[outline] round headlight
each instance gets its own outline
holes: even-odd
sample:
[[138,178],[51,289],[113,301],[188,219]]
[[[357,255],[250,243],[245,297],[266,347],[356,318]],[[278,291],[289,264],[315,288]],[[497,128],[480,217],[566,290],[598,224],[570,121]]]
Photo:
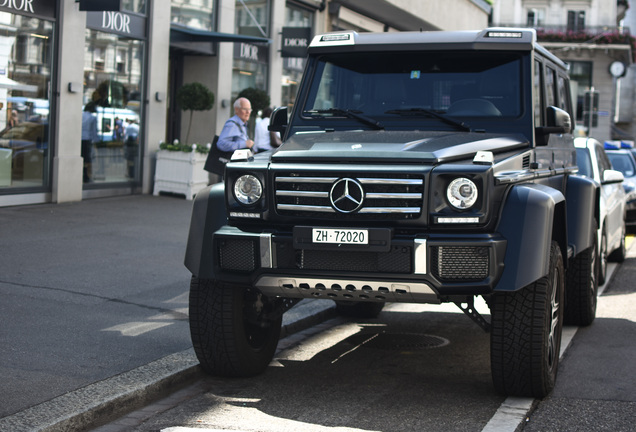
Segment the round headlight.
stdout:
[[253,204],[261,198],[262,194],[262,186],[258,178],[252,175],[244,175],[239,177],[234,184],[234,194],[236,198],[240,203],[248,205]]
[[447,189],[447,197],[450,204],[457,209],[462,210],[467,209],[473,206],[477,200],[478,196],[478,191],[477,187],[470,179],[464,178],[457,178],[450,183]]

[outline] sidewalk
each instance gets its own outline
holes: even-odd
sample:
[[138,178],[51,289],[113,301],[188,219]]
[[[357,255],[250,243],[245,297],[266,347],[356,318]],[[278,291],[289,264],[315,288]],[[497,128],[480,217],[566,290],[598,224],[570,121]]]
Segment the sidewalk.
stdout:
[[[0,357],[0,430],[20,431],[81,429],[120,416],[195,380],[201,373],[191,346],[187,320],[187,297],[190,275],[183,263],[192,203],[180,197],[137,195],[90,200],[74,203],[0,208],[0,245],[3,253],[0,262],[0,341],[3,346]],[[332,302],[305,301],[284,315],[283,337],[310,326],[334,314]]]

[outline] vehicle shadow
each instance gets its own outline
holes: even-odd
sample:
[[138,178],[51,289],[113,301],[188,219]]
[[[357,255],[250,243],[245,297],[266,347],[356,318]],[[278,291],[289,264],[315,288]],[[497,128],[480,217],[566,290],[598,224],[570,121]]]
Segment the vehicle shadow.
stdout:
[[451,430],[480,431],[498,409],[505,397],[496,393],[491,383],[489,352],[489,336],[462,313],[410,312],[385,311],[376,319],[364,321],[337,320],[337,325],[280,353],[264,374],[251,378],[235,379],[205,378],[209,389],[199,406],[190,405],[190,418],[185,422],[217,428],[228,427],[251,430],[257,421],[259,431],[292,430],[339,430],[402,431]]

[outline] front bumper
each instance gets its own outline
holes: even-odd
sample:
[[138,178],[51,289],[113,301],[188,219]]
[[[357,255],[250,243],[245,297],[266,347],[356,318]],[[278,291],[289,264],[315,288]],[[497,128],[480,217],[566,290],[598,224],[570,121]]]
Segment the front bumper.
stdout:
[[424,235],[392,235],[388,243],[381,248],[342,245],[298,247],[291,232],[251,232],[228,226],[224,226],[213,234],[214,277],[219,280],[254,286],[267,295],[295,298],[319,298],[349,301],[375,301],[437,303],[455,296],[488,294],[492,292],[503,271],[506,240],[496,234],[478,234],[457,236],[436,234]]

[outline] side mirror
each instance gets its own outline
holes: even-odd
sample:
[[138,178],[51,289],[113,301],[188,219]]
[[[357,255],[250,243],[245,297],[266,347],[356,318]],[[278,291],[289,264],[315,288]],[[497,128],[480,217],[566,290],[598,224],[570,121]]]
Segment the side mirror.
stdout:
[[603,184],[620,183],[624,181],[624,176],[620,171],[614,170],[605,170],[603,173],[602,185]]
[[547,133],[567,133],[571,132],[572,128],[572,124],[570,116],[566,111],[559,108],[553,106],[549,106],[546,111],[547,117],[546,116],[547,124],[548,128],[556,128],[560,130],[556,131],[551,131]]
[[288,123],[288,108],[285,106],[276,108],[272,113],[270,117],[270,124],[268,128],[269,131],[279,132],[282,137],[287,129]]
[[537,145],[546,146],[548,143],[547,135],[556,133],[560,134],[569,133],[572,131],[572,123],[570,115],[566,111],[554,106],[549,106],[546,110],[546,122],[547,126],[539,127],[535,127],[535,133],[537,140]]

